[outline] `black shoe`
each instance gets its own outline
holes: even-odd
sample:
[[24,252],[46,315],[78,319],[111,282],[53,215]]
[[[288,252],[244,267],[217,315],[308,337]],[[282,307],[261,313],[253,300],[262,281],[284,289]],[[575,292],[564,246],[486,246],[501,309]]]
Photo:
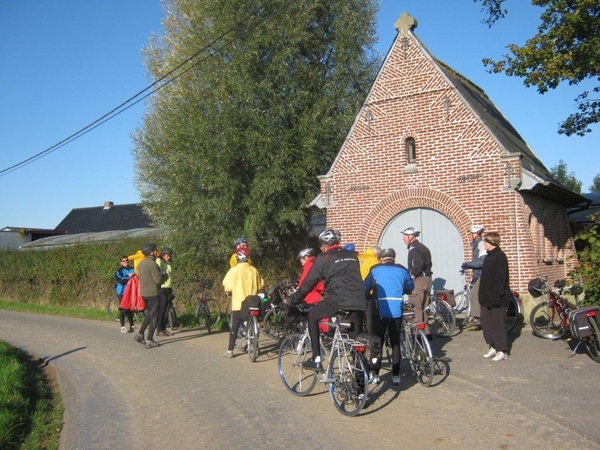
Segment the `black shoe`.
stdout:
[[160,343],[157,342],[153,340],[149,340],[145,342],[145,345],[146,349],[154,348],[160,346]]
[[308,369],[319,371],[323,369],[323,367],[320,361],[316,362],[312,359],[310,359],[303,362],[302,365],[303,368]]
[[141,343],[141,344],[145,344],[146,342],[143,335],[142,335],[138,333],[138,334],[135,335],[134,338],[135,341]]

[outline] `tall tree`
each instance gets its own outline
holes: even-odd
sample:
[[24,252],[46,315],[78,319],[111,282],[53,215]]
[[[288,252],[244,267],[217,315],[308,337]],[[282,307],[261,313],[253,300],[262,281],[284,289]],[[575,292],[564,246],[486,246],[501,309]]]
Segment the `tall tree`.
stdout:
[[592,181],[592,185],[589,188],[590,192],[600,192],[600,174],[596,174]]
[[180,76],[157,92],[140,128],[135,136],[138,184],[144,205],[155,222],[168,232],[171,242],[199,259],[224,258],[235,238],[242,236],[249,238],[254,255],[277,249],[293,252],[307,239],[311,212],[306,206],[319,191],[317,176],[323,173],[333,161],[371,85],[380,63],[375,50],[377,1],[371,0],[166,0],[165,36],[157,36],[145,51],[147,68],[154,79],[158,80],[186,60],[190,60],[172,74]]
[[567,165],[563,160],[559,160],[558,164],[550,169],[552,176],[565,187],[577,193],[581,193],[582,186],[582,182],[578,180],[573,172],[568,172]]
[[[585,80],[599,81],[600,72],[600,0],[532,0],[532,4],[541,7],[541,23],[536,34],[522,46],[508,44],[510,53],[498,62],[486,57],[483,62],[494,73],[504,73],[509,76],[523,77],[526,87],[535,86],[541,94],[558,87],[561,82],[565,81],[572,85],[576,85]],[[566,118],[559,127],[559,133],[569,135],[576,134],[582,136],[591,131],[590,125],[600,122],[600,86],[596,85],[591,91],[584,90],[576,99],[577,110]],[[481,3],[487,14],[486,22],[490,26],[496,21],[504,17],[508,11],[503,6],[505,0],[473,0]]]

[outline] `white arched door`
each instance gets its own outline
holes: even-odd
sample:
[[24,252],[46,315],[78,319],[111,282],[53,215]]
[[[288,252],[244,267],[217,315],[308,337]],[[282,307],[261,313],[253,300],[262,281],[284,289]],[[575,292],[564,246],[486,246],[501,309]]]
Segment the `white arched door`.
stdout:
[[433,289],[453,289],[457,292],[463,289],[463,278],[459,271],[464,259],[463,241],[459,232],[452,222],[447,217],[435,210],[422,208],[417,208],[404,211],[392,219],[384,229],[379,244],[383,248],[394,248],[397,254],[396,262],[406,266],[408,253],[402,238],[402,231],[406,228],[411,226],[421,231],[419,239],[432,253]]

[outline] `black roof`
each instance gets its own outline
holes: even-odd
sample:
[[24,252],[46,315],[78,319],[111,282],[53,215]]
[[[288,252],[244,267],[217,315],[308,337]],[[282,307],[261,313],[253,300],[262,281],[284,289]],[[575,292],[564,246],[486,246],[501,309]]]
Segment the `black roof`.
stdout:
[[55,229],[58,230],[63,230],[70,234],[93,232],[100,232],[118,230],[128,230],[140,228],[152,228],[152,223],[150,218],[143,210],[141,204],[132,204],[116,205],[109,202],[104,206],[81,208],[75,208],[61,221]]

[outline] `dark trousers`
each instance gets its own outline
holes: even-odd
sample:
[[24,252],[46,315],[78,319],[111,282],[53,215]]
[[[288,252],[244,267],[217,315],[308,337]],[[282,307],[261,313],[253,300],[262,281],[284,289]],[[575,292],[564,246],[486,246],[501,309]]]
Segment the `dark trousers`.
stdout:
[[480,319],[483,335],[486,343],[497,351],[508,352],[508,340],[504,321],[505,321],[506,307],[490,308],[481,305],[481,312]]
[[159,305],[160,301],[160,294],[155,296],[147,297],[142,297],[146,304],[146,316],[139,330],[139,334],[143,335],[147,327],[148,329],[148,333],[147,340],[153,340],[153,336],[156,329],[156,325]]
[[171,305],[171,301],[170,298],[172,294],[172,288],[161,288],[160,299],[157,320],[157,331],[165,331],[168,320],[167,313]]
[[[320,355],[319,326],[319,320],[326,318],[330,318],[335,315],[340,311],[340,308],[332,305],[325,300],[315,305],[310,311],[308,315],[308,327],[313,357]],[[348,316],[348,320],[352,322],[352,326],[348,333],[350,338],[355,339],[362,330],[363,326],[362,325],[364,313],[361,311],[352,311]]]
[[232,318],[230,326],[229,342],[228,347],[228,351],[233,351],[237,337],[238,331],[240,327],[242,320],[240,311],[232,311]]
[[[384,344],[385,331],[388,331],[392,348],[392,376],[398,376],[400,372],[400,332],[402,328],[402,318],[388,318],[372,317],[371,321],[372,325],[372,333],[380,338],[381,342],[381,348],[383,348]],[[374,372],[378,374],[380,369],[382,356],[381,350],[374,368]]]
[[[121,327],[125,327],[125,318],[127,317],[131,328],[134,326],[133,316],[133,312],[131,310],[123,309],[119,308],[119,318]],[[121,299],[122,301],[123,294],[119,294],[121,295],[117,295],[118,301],[120,305]]]

